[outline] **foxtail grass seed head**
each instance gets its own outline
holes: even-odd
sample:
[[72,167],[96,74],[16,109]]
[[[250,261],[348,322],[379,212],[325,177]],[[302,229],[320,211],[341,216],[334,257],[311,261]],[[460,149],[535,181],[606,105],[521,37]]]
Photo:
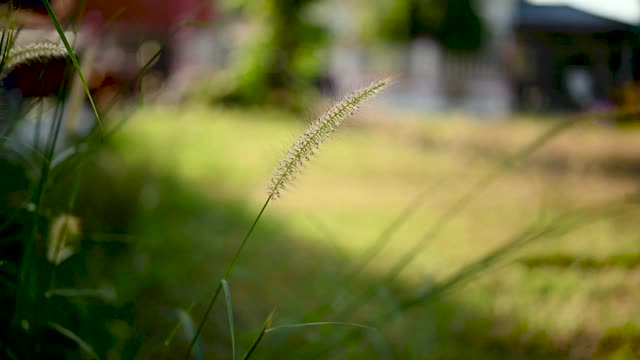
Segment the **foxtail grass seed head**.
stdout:
[[66,57],[68,54],[66,48],[62,45],[54,43],[42,42],[44,43],[36,43],[27,45],[20,47],[15,47],[10,49],[7,60],[2,70],[2,74],[0,74],[0,78],[4,78],[12,69],[20,65],[35,62],[45,62],[50,59]]
[[80,219],[74,216],[66,214],[64,214],[55,218],[52,223],[48,241],[47,258],[53,265],[58,265],[76,252],[75,246],[81,235],[81,228]]
[[285,189],[289,185],[295,180],[296,176],[315,153],[323,142],[338,128],[345,119],[354,114],[359,107],[378,93],[390,83],[390,79],[385,79],[371,84],[350,94],[331,108],[317,119],[313,121],[304,133],[293,145],[281,161],[271,179],[268,189],[268,195],[273,198],[278,198]]

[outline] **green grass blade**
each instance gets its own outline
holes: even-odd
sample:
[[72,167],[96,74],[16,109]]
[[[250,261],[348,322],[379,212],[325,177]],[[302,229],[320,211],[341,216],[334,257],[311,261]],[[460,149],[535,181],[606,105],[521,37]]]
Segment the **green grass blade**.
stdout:
[[273,321],[274,313],[275,315],[275,310],[273,310],[266,319],[260,332],[252,344],[252,345],[246,354],[244,355],[243,360],[245,360],[249,359],[255,350],[267,331],[269,330]]
[[84,89],[88,99],[93,109],[98,125],[102,131],[102,123],[96,106],[92,96],[87,82],[82,72],[81,67],[69,42],[65,35],[61,25],[58,20],[56,15],[51,5],[49,0],[42,0],[43,3],[49,15],[53,22],[57,32],[66,49],[73,64],[82,83]]
[[45,292],[45,298],[50,298],[55,296],[62,297],[97,297],[107,301],[113,301],[116,296],[114,290],[102,289],[53,289]]
[[18,357],[10,350],[12,349],[6,348],[6,355],[12,360],[18,360]]
[[61,88],[58,95],[58,100],[55,107],[50,129],[50,135],[47,142],[45,155],[41,165],[39,178],[34,188],[31,192],[33,208],[29,234],[23,255],[22,260],[19,278],[19,286],[16,297],[12,326],[17,326],[21,318],[28,312],[34,313],[42,291],[40,282],[44,276],[38,276],[46,273],[40,271],[46,262],[46,257],[42,256],[38,256],[37,248],[39,242],[46,241],[46,239],[38,236],[39,227],[38,218],[40,215],[40,210],[46,190],[46,185],[50,175],[51,170],[50,166],[58,139],[63,118],[63,112],[61,98],[63,88]]
[[83,340],[77,335],[68,329],[56,323],[48,322],[48,326],[55,330],[75,343],[86,353],[93,359],[100,359],[96,353],[90,345]]
[[296,329],[309,327],[332,326],[340,326],[355,327],[364,329],[377,331],[377,329],[373,327],[356,323],[342,322],[309,322],[311,323],[290,324],[271,327],[265,331],[267,333],[275,331],[290,329]]
[[222,290],[222,283],[220,282],[215,291],[210,301],[197,329],[187,350],[185,358],[187,360],[190,358],[192,350],[196,343],[202,331],[210,313],[219,295]]
[[[251,226],[234,254],[234,255],[224,274],[223,278],[228,278],[238,260],[241,253],[252,234],[255,228],[258,223],[271,200],[273,196],[269,195],[267,198],[260,211],[254,220]],[[204,327],[211,311],[222,289],[222,283],[220,282],[213,295],[201,320],[196,333],[187,351],[185,359],[190,358],[191,351]]]
[[[165,340],[164,343],[165,346],[169,346],[173,341],[173,340],[177,334],[178,330],[182,327],[182,322],[178,321]],[[190,304],[190,306],[185,310],[181,310],[180,308],[180,311],[184,311],[185,313],[190,314],[193,309],[197,303],[198,302],[194,302]]]
[[[383,343],[380,338],[380,334],[376,328],[362,324],[346,322],[307,322],[309,323],[288,324],[271,327],[264,332],[269,333],[276,331],[303,329],[311,327],[322,327],[333,326],[355,328],[358,330],[367,330],[365,332],[369,335],[368,338],[376,343],[374,345],[378,350],[378,346],[381,353],[386,353],[383,349]],[[296,358],[306,358],[306,354],[301,356],[293,356]],[[362,334],[364,331],[357,331],[358,334]],[[380,358],[387,358],[385,355]],[[292,349],[286,349],[289,351]]]
[[[177,316],[183,328],[187,338],[193,338],[196,332],[196,327],[194,322],[192,316],[182,309],[177,309]],[[192,359],[198,360],[203,359],[203,351],[201,342],[196,342],[193,347],[193,351],[194,355]]]
[[1,30],[0,43],[0,73],[3,71],[8,60],[10,51],[13,46],[15,38],[15,33],[14,24],[10,24],[10,28],[6,29],[6,28]]
[[394,312],[399,313],[405,311],[419,303],[438,296],[469,280],[498,262],[512,252],[525,244],[544,237],[550,237],[554,234],[559,235],[568,232],[568,228],[561,232],[552,225],[550,225],[537,229],[538,226],[532,225],[519,233],[510,240],[504,245],[492,251],[488,254],[475,261],[468,264],[451,276],[439,284],[433,287],[423,291],[418,295],[411,299],[402,301],[399,306]]
[[[181,328],[182,324],[181,322],[178,322],[171,331],[165,340],[164,343],[165,346],[169,346],[173,341],[176,335],[178,330]],[[202,303],[208,298],[207,294],[204,294],[199,300],[195,301],[192,302],[186,309],[187,310],[180,309],[180,311],[182,311],[190,315],[196,305],[198,305]]]
[[231,341],[232,349],[232,359],[235,360],[236,358],[235,332],[234,320],[233,313],[231,296],[230,289],[228,283],[225,279],[222,279],[221,282],[225,296],[226,303],[229,323]]
[[568,212],[558,216],[544,224],[533,223],[519,233],[504,244],[476,261],[470,263],[437,285],[423,290],[417,295],[401,302],[399,307],[400,311],[405,311],[419,304],[430,300],[450,290],[459,285],[467,282],[483,271],[496,264],[507,256],[526,245],[534,241],[562,236],[581,227],[591,224],[599,220],[619,215],[627,210],[626,205],[634,205],[630,201],[634,198],[624,198],[620,200],[616,200],[591,207]]

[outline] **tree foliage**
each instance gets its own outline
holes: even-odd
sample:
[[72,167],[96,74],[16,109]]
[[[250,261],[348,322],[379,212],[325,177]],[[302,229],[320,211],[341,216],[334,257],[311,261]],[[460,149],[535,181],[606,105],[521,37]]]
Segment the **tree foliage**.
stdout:
[[248,104],[274,103],[296,108],[302,97],[311,89],[311,85],[321,72],[322,63],[316,53],[327,41],[326,31],[322,26],[315,24],[305,16],[307,11],[316,0],[276,0],[258,1],[241,0],[233,2],[237,5],[234,11],[241,17],[254,24],[257,31],[252,32],[249,42],[240,48],[235,60],[236,82],[229,93],[225,94],[223,100]]
[[378,35],[387,40],[405,42],[423,36],[430,36],[436,38],[446,49],[462,51],[471,51],[479,49],[485,42],[487,35],[486,27],[482,18],[478,13],[474,0],[397,0],[378,8],[380,15],[378,30]]

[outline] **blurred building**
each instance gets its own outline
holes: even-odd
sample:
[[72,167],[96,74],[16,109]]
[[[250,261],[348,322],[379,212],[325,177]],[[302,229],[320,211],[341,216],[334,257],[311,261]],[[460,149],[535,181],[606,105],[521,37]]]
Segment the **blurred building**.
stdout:
[[[489,117],[498,117],[508,115],[512,109],[511,86],[509,75],[505,70],[503,54],[512,36],[514,8],[517,0],[484,0],[474,2],[476,10],[484,20],[489,36],[485,46],[477,51],[464,53],[448,50],[434,37],[426,35],[415,39],[407,44],[389,44],[373,48],[366,48],[352,41],[336,45],[330,72],[340,93],[351,88],[356,84],[362,83],[386,73],[400,76],[400,82],[388,92],[384,99],[387,103],[421,111],[441,111],[462,110]],[[353,26],[349,27],[344,24],[334,24],[334,27],[343,28],[353,31]]]
[[537,5],[521,2],[518,6],[515,16],[514,29],[516,41],[510,62],[516,94],[515,106],[519,109],[558,110],[581,109],[606,104],[616,97],[616,92],[640,78],[640,27],[589,13],[566,5]]
[[[155,76],[157,85],[164,79],[169,79],[168,86],[173,97],[177,97],[199,69],[211,66],[211,42],[214,0],[51,0],[55,13],[63,25],[74,24],[79,26],[79,31],[67,31],[66,35],[70,43],[74,44],[93,98],[99,106],[109,104],[119,92],[131,94],[133,89],[144,86],[148,78]],[[4,89],[0,101],[8,107],[14,107],[0,118],[0,129],[5,128],[14,121],[15,115],[26,98],[45,97],[58,94],[63,83],[70,79],[64,69],[68,65],[66,59],[61,57],[42,62],[32,61],[15,68],[2,79]],[[20,46],[41,42],[62,42],[41,0],[0,0],[0,4],[9,3],[16,8],[16,18],[21,30],[16,34],[15,45]],[[94,125],[96,120],[92,109],[86,101],[81,83],[77,77],[70,77],[73,81],[64,109],[63,125],[67,131],[61,132],[56,145],[56,151],[62,151],[68,144],[69,135],[86,136]],[[13,129],[5,145],[18,147],[22,144],[32,144],[43,149],[55,127],[41,124],[39,115],[28,114]],[[140,69],[163,46],[163,51],[147,70],[152,75],[139,82],[137,78]],[[49,105],[41,116],[46,122],[55,119],[57,110]]]
[[83,17],[85,26],[97,33],[98,39],[110,43],[116,43],[130,56],[122,61],[121,65],[141,63],[139,50],[145,51],[143,44],[155,42],[159,46],[166,46],[156,68],[167,75],[183,71],[188,67],[208,62],[207,56],[199,56],[202,52],[198,42],[199,38],[210,32],[210,26],[215,16],[215,2],[211,0],[88,0],[84,6]]
[[[150,50],[148,44],[155,44],[154,48],[165,47],[159,60],[155,62],[154,68],[166,76],[194,65],[208,65],[210,58],[209,54],[202,51],[211,47],[202,46],[201,37],[210,37],[212,24],[215,17],[215,0],[50,0],[58,19],[64,24],[73,23],[80,25],[78,50],[81,54],[87,46],[96,46],[100,53],[96,58],[97,66],[109,67],[104,69],[112,76],[130,79],[135,75],[140,64],[140,50]],[[17,41],[28,42],[49,39],[57,36],[46,9],[40,0],[0,0],[0,4],[9,2],[17,10],[19,24],[23,29]]]
[[[619,89],[635,89],[630,85],[640,79],[640,27],[565,5],[543,5],[522,0],[476,0],[474,7],[485,23],[489,38],[478,51],[464,53],[448,50],[433,36],[424,35],[402,44],[389,44],[373,47],[362,44],[356,35],[362,26],[357,4],[367,1],[322,0],[325,16],[322,22],[331,28],[334,42],[326,72],[337,93],[342,93],[383,74],[398,75],[401,79],[384,100],[393,104],[425,111],[442,111],[461,110],[488,117],[505,117],[514,111],[548,111],[582,109],[606,104],[618,98],[638,98],[618,95]],[[154,68],[172,78],[184,79],[171,84],[173,90],[188,85],[192,76],[182,74],[198,74],[200,70],[219,69],[229,65],[233,58],[226,55],[247,42],[241,36],[222,36],[216,32],[235,32],[219,27],[210,26],[216,18],[216,0],[88,0],[84,11],[86,27],[97,34],[102,52],[97,58],[110,68],[111,75],[131,78],[153,46],[168,45]],[[197,26],[179,26],[186,21],[200,22]],[[81,0],[53,0],[72,2]]]
[[336,47],[332,70],[333,77],[340,90],[352,87],[354,83],[361,83],[381,72],[399,74],[403,79],[387,97],[389,103],[426,111],[441,111],[462,110],[490,118],[506,116],[515,111],[559,111],[581,109],[608,104],[611,99],[615,99],[619,90],[640,78],[640,38],[639,27],[565,5],[540,5],[521,0],[484,0],[475,2],[477,10],[484,20],[489,31],[489,41],[476,52],[462,54],[447,50],[433,37],[426,36],[413,40],[409,45],[397,45],[375,50],[366,49],[353,43]]

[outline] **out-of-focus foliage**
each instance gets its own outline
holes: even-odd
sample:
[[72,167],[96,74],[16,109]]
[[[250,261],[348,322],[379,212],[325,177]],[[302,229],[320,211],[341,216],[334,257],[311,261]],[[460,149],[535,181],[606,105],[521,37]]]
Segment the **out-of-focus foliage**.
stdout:
[[[539,121],[496,123],[488,137],[485,124],[467,122],[453,116],[416,122],[396,114],[394,123],[349,126],[327,147],[259,227],[230,283],[239,353],[251,345],[267,314],[278,305],[277,325],[304,321],[347,320],[369,326],[379,312],[395,308],[399,297],[416,293],[415,286],[427,286],[504,243],[504,237],[540,215],[541,205],[549,215],[633,190],[634,168],[620,169],[635,148],[632,135],[612,128],[589,126],[567,133],[526,163],[530,165],[504,176],[429,245],[403,277],[351,317],[324,313],[361,295],[368,286],[384,281],[381,274],[425,231],[425,219],[435,219],[469,181],[480,176],[547,126]],[[174,307],[185,307],[216,284],[210,281],[224,271],[230,246],[235,245],[254,216],[251,206],[264,199],[265,183],[282,154],[272,144],[285,143],[304,128],[297,116],[282,111],[188,107],[179,109],[159,108],[140,111],[117,138],[117,150],[105,157],[105,169],[117,169],[132,185],[99,174],[86,179],[95,194],[86,198],[86,206],[116,204],[113,215],[132,208],[127,234],[134,234],[135,247],[105,266],[121,299],[130,303],[137,334],[145,334],[142,342],[122,336],[135,349],[131,356],[144,359],[182,357],[186,335],[167,349],[161,344],[175,322]],[[638,317],[637,307],[625,306],[639,298],[634,260],[638,247],[635,211],[624,218],[607,220],[551,241],[541,242],[522,252],[523,259],[484,274],[467,285],[379,329],[390,346],[391,358],[414,358],[418,354],[441,359],[566,359],[572,349],[588,346],[604,358],[636,347],[636,329],[610,330]],[[334,344],[336,337],[345,329],[329,328],[266,334],[256,359],[307,359],[298,352],[328,349],[333,353],[316,358],[378,358],[372,348],[351,350]],[[393,238],[393,243],[344,289],[338,286],[361,261],[380,231],[425,187],[431,189],[425,202]],[[219,301],[202,338],[206,357],[231,358],[227,310]],[[564,266],[554,265],[555,253],[578,260]],[[603,266],[596,269],[583,259],[594,259]],[[121,191],[125,200],[114,197],[114,190]],[[469,154],[477,154],[478,161],[468,161]],[[195,312],[193,318],[197,321],[203,312]],[[587,308],[590,320],[583,319]]]
[[245,43],[238,49],[232,62],[233,68],[232,85],[215,100],[245,104],[274,104],[296,109],[304,105],[306,96],[310,94],[313,82],[318,79],[322,71],[323,64],[318,52],[322,50],[328,40],[325,29],[308,16],[310,6],[317,0],[276,0],[260,1],[234,0],[224,3],[225,10],[248,24],[248,32]]
[[423,36],[431,36],[437,39],[446,48],[451,50],[468,51],[475,50],[481,47],[485,42],[487,35],[485,24],[478,12],[477,4],[472,0],[397,0],[371,4],[373,16],[370,17],[370,28],[377,29],[371,35],[395,42],[405,42]]

